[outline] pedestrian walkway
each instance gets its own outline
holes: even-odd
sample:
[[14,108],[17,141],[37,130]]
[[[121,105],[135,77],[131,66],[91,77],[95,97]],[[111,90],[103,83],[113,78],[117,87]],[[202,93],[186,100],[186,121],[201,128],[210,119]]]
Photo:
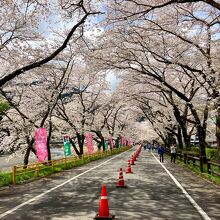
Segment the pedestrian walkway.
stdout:
[[[63,219],[80,220],[89,220],[94,218],[99,209],[101,187],[104,182],[107,188],[110,213],[115,216],[119,220],[161,220],[166,219],[171,220],[194,220],[211,219],[215,220],[220,219],[220,192],[218,187],[204,180],[177,164],[172,164],[165,158],[163,165],[158,160],[157,155],[142,150],[139,156],[135,162],[136,165],[131,166],[133,174],[129,173],[125,173],[128,163],[128,161],[136,150],[136,147],[119,155],[90,163],[81,167],[50,176],[44,179],[21,186],[16,187],[16,193],[7,195],[6,193],[0,197],[0,219],[9,220],[40,220],[44,219],[59,220]],[[195,208],[186,196],[165,170],[166,169],[171,173],[189,194],[198,206]],[[122,167],[124,180],[127,188],[117,188],[119,171]],[[200,207],[203,214],[199,213],[198,208]]]
[[170,157],[166,162],[166,159],[164,164],[166,168],[170,171],[181,184],[184,188],[192,197],[196,202],[208,215],[212,220],[215,220],[220,219],[220,187],[205,179],[204,179],[191,171],[191,170],[179,164],[171,164],[170,162]]

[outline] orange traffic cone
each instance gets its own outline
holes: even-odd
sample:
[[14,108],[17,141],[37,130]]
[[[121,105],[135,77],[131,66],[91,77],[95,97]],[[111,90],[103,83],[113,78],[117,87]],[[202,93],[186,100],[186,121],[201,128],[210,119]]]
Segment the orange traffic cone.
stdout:
[[134,161],[134,157],[132,157],[130,165],[135,165]]
[[126,188],[127,186],[126,187],[124,181],[123,177],[123,173],[122,168],[120,168],[119,177],[118,183],[116,187],[121,188]]
[[114,215],[110,215],[109,210],[108,204],[108,200],[106,187],[105,183],[102,187],[101,197],[100,202],[99,212],[95,217],[94,219],[98,219],[109,220],[115,219],[115,216]]
[[128,166],[126,172],[126,174],[131,173],[133,173],[131,170],[130,160],[128,160]]
[[137,154],[136,152],[133,156],[135,162],[137,159]]

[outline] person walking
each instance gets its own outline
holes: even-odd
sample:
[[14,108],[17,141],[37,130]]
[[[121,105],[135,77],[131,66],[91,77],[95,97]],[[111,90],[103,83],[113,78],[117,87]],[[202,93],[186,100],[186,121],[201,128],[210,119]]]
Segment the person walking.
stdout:
[[171,157],[171,163],[174,163],[175,164],[177,149],[176,144],[174,144],[170,147]]
[[162,162],[164,162],[164,157],[165,149],[161,144],[158,148],[158,153],[160,158],[160,162],[164,163]]
[[147,146],[148,152],[151,152],[152,148],[151,142],[150,144],[149,142]]

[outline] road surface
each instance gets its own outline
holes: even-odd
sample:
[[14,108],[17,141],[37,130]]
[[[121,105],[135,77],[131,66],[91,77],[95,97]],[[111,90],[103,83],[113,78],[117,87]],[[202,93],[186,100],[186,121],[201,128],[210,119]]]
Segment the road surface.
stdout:
[[108,198],[110,213],[116,216],[116,219],[125,220],[157,220],[168,219],[183,220],[220,219],[220,193],[219,188],[205,181],[183,169],[179,164],[170,164],[167,160],[163,165],[159,162],[156,155],[142,150],[135,165],[132,168],[133,174],[126,174],[123,171],[124,180],[128,188],[125,189],[115,188],[118,181],[120,166],[125,171],[127,167],[127,161],[137,149],[133,148],[119,155],[115,155],[105,159],[93,162],[83,166],[47,177],[34,182],[19,186],[12,190],[8,189],[0,193],[0,219],[9,220],[44,220],[48,219],[55,220],[67,219],[76,220],[88,220],[94,218],[99,209],[100,196],[102,183],[105,183],[107,187]]

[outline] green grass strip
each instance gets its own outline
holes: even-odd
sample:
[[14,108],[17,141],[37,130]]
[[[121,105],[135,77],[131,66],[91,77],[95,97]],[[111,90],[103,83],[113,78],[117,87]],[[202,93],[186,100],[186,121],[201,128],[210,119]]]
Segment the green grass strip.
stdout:
[[[34,168],[28,168],[17,172],[16,180],[16,184],[20,184],[51,175],[51,174],[74,168],[74,167],[78,167],[93,161],[103,159],[110,156],[117,154],[118,154],[127,150],[131,148],[129,147],[120,147],[122,148],[115,149],[111,151],[110,150],[103,152],[97,152],[93,154],[89,155],[85,155],[80,159],[72,157],[70,158],[66,158],[66,163],[56,163],[52,165],[52,161],[49,163],[44,165],[40,164],[39,165],[38,169]],[[5,173],[0,173],[0,187],[10,185],[12,184],[12,172],[9,172]]]
[[[213,183],[217,185],[220,185],[220,177],[213,174],[208,174],[207,169],[207,164],[204,164],[203,168],[204,172],[202,173],[200,170],[199,161],[196,161],[196,166],[193,166],[192,161],[190,161],[190,164],[186,164],[181,160],[178,158],[177,159],[178,164],[180,164],[185,167],[189,169],[193,172],[205,179],[212,182]],[[211,168],[217,171],[217,169],[219,173],[220,172],[218,167],[213,167],[215,168]]]

